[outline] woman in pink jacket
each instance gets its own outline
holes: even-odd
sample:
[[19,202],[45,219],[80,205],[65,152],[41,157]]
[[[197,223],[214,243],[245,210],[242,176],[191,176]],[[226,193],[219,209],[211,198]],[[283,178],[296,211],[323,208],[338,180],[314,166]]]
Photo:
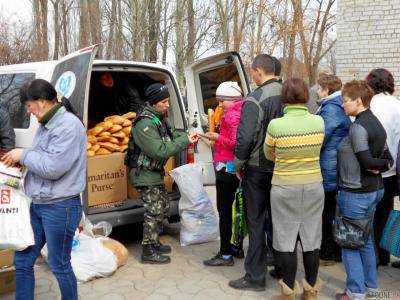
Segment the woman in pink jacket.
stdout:
[[208,260],[204,261],[204,265],[209,266],[232,266],[234,263],[233,256],[239,258],[243,258],[244,254],[242,246],[236,247],[230,243],[232,232],[232,205],[235,198],[235,193],[239,184],[233,164],[234,155],[234,151],[236,143],[236,133],[240,120],[241,111],[243,100],[242,91],[237,82],[224,82],[219,85],[216,92],[216,96],[223,110],[223,116],[220,123],[220,133],[207,132],[206,136],[210,141],[214,142],[214,165],[216,173],[217,206],[219,214],[220,244],[220,250],[217,255]]

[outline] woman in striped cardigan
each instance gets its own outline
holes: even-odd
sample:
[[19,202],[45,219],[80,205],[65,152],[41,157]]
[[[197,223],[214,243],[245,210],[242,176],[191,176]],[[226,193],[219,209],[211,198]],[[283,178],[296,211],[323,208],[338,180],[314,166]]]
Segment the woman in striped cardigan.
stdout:
[[274,299],[295,299],[297,284],[295,280],[297,265],[296,245],[299,240],[302,245],[305,271],[304,290],[303,299],[316,299],[321,283],[318,277],[319,257],[319,251],[322,233],[321,228],[324,194],[319,159],[320,152],[324,137],[324,123],[321,117],[309,113],[305,105],[308,99],[308,87],[302,79],[290,79],[283,84],[282,93],[282,98],[285,105],[283,117],[272,120],[268,126],[264,149],[267,159],[274,161],[275,165],[272,182],[271,197],[271,205],[273,228],[273,246],[277,253],[277,260],[283,271],[283,279],[279,281],[281,286],[282,294]]

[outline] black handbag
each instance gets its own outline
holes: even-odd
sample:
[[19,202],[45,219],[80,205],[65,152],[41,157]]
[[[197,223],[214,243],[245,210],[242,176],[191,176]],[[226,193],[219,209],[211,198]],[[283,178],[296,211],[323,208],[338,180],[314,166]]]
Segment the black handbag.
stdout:
[[338,206],[336,206],[336,212],[333,227],[333,236],[335,241],[340,247],[355,250],[364,247],[368,240],[370,236],[372,229],[373,219],[373,215],[367,218],[359,219],[353,219],[342,216],[339,212]]

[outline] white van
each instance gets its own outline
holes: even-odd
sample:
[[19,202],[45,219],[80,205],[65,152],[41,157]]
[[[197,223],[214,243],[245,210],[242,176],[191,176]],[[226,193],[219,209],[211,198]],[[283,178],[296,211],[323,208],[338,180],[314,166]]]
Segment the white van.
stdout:
[[[249,84],[239,54],[235,52],[224,53],[203,59],[186,68],[187,98],[187,107],[183,101],[173,71],[166,65],[140,62],[108,60],[94,60],[96,46],[92,46],[73,53],[57,61],[48,61],[4,66],[0,66],[0,105],[8,109],[13,127],[16,135],[16,147],[30,148],[38,123],[35,117],[27,115],[25,108],[19,102],[19,89],[25,82],[38,78],[50,81],[56,88],[60,92],[69,99],[74,109],[87,128],[92,120],[106,117],[96,113],[96,104],[104,100],[94,96],[92,90],[96,83],[94,78],[101,72],[107,71],[114,75],[125,78],[136,88],[141,96],[148,85],[155,81],[164,82],[169,88],[171,102],[169,116],[169,121],[175,128],[186,131],[190,130],[200,132],[206,131],[208,126],[207,109],[216,107],[215,90],[222,81],[238,81],[246,95],[249,91]],[[87,207],[87,190],[83,195],[84,211],[92,222],[107,221],[115,226],[143,221],[143,207],[138,199],[127,199],[123,205],[115,207],[99,208]],[[194,149],[194,161],[204,166],[204,185],[213,186],[215,181],[215,176],[212,164],[212,153],[210,147],[200,140]],[[178,210],[179,191],[175,185],[170,195],[171,204],[170,217],[177,216]],[[175,167],[187,163],[187,159],[193,160],[185,151],[175,157]],[[108,102],[111,108],[113,103]]]

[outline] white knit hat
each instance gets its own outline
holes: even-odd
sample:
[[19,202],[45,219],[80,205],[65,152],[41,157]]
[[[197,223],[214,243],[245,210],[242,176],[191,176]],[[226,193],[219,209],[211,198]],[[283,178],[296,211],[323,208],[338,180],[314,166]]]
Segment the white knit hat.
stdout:
[[218,98],[226,100],[238,100],[242,98],[242,91],[240,87],[237,82],[229,81],[225,82],[224,82],[219,85],[216,91],[216,98]]

